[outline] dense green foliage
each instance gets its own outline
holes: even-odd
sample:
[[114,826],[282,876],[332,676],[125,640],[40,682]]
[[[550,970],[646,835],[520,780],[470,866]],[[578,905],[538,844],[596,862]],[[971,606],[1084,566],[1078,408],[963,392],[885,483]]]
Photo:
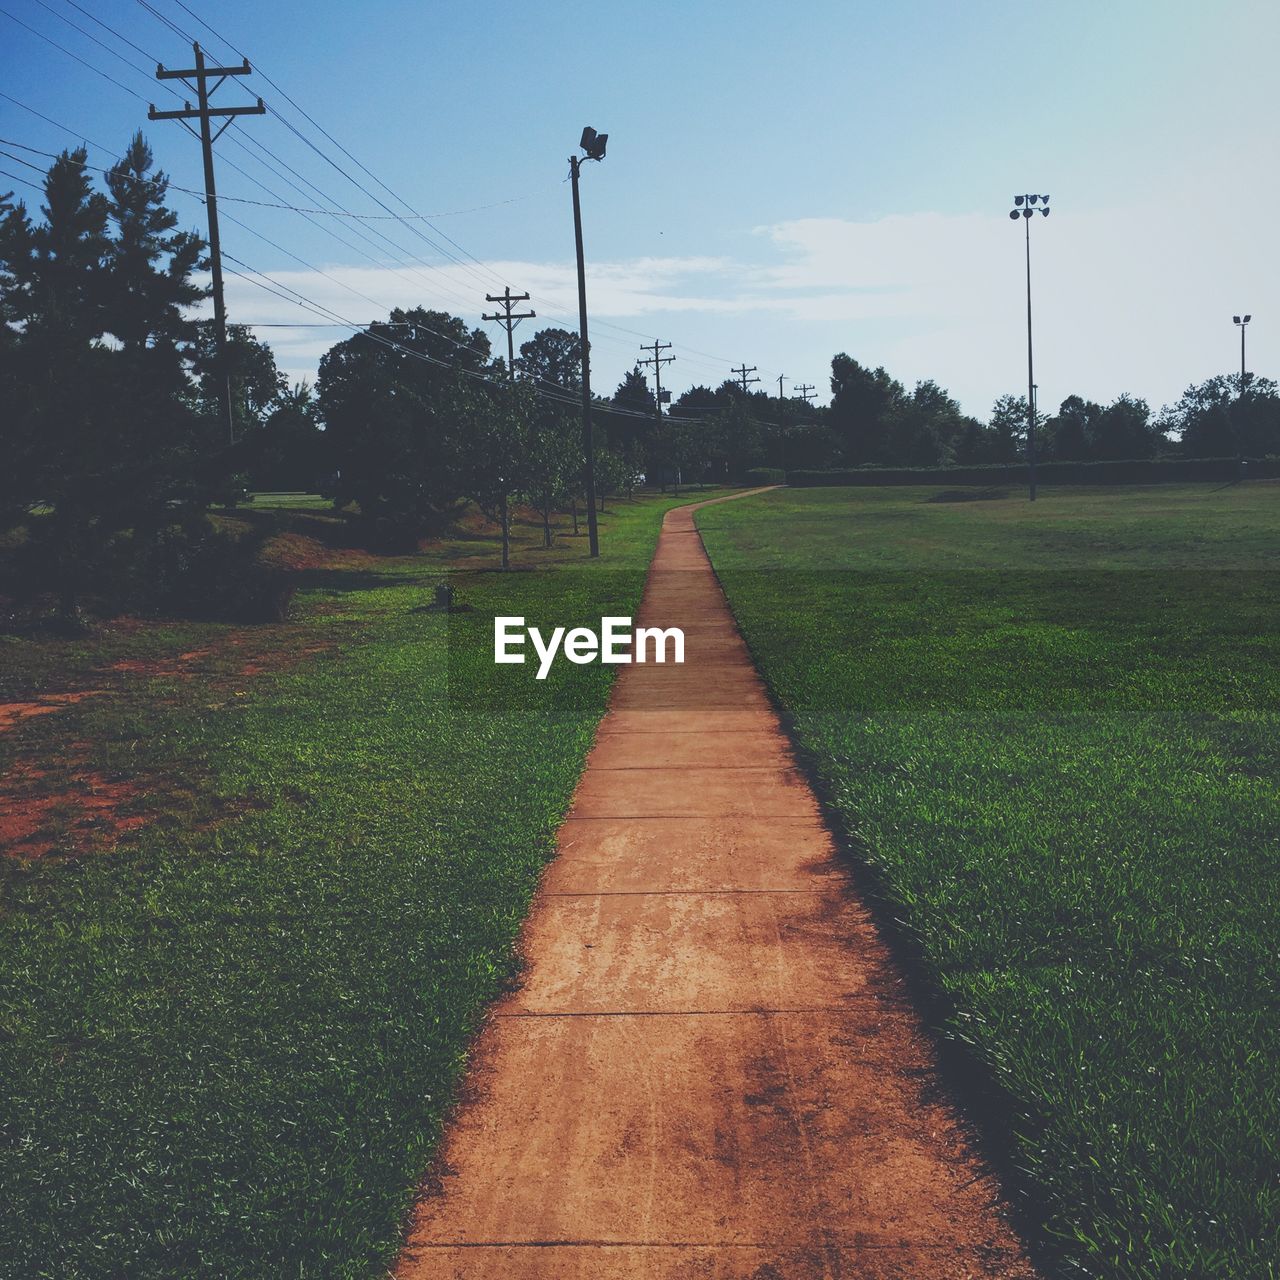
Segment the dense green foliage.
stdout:
[[854,854],[874,869],[889,917],[904,922],[927,978],[952,1010],[944,1030],[981,1064],[1009,1120],[1012,1162],[1066,1274],[1149,1280],[1178,1275],[1270,1280],[1280,1248],[1278,1225],[1280,975],[1280,582],[1275,573],[1280,487],[1270,484],[1044,491],[1034,508],[1014,492],[911,489],[784,490],[703,511],[698,520],[744,633]]
[[[0,867],[0,1274],[3,1278],[370,1277],[389,1261],[483,1009],[513,973],[512,943],[603,709],[612,669],[563,663],[541,684],[528,669],[492,665],[492,616],[520,612],[536,623],[592,622],[635,607],[665,501],[644,499],[605,516],[602,560],[586,562],[581,539],[540,550],[539,529],[523,529],[523,556],[545,572],[453,574],[463,611],[445,615],[422,607],[451,561],[475,553],[474,538],[362,573],[329,573],[303,595],[301,620],[278,637],[291,652],[336,643],[339,651],[209,707],[209,692],[161,677],[134,703],[104,696],[0,737],[1,763],[72,737],[88,744],[90,768],[127,777],[159,770],[197,793],[111,856]],[[44,679],[49,643],[12,642],[1,688]],[[62,643],[58,674],[100,655]],[[172,642],[193,647],[216,635],[190,626]],[[240,815],[214,825],[209,811]]]

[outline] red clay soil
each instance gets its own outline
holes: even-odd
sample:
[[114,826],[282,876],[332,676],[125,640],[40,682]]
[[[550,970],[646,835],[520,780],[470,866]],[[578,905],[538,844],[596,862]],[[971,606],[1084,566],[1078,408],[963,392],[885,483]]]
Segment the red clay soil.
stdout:
[[7,731],[28,718],[53,713],[60,710],[65,706],[96,695],[101,691],[91,690],[40,695],[32,700],[20,701],[0,702],[0,733]]
[[854,892],[733,621],[686,506],[667,515],[639,615],[644,624],[685,628],[685,666],[625,666],[523,936],[524,984],[495,1008],[475,1046],[464,1096],[418,1205],[396,1274],[400,1280],[676,1280],[767,1280],[1026,1277],[1035,1275],[1005,1217],[999,1189],[942,1087],[929,1041],[868,911]]
[[0,783],[0,855],[22,859],[40,859],[57,850],[66,853],[85,853],[113,846],[123,834],[146,825],[149,819],[145,812],[125,814],[119,810],[149,793],[139,779],[110,778],[92,769],[78,772],[75,786],[40,793],[33,789],[47,775],[35,766],[18,765]]

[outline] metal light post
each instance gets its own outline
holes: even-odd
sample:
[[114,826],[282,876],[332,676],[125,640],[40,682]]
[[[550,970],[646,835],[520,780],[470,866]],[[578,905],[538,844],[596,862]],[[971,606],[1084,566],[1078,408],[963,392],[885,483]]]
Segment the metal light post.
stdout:
[[1013,197],[1015,207],[1009,214],[1010,219],[1023,218],[1026,230],[1027,325],[1028,381],[1028,436],[1029,500],[1035,502],[1036,496],[1035,395],[1033,364],[1029,225],[1037,205],[1044,216],[1049,215],[1048,196],[1026,194]]
[[1233,317],[1233,323],[1240,328],[1241,350],[1241,374],[1240,393],[1243,394],[1247,379],[1245,345],[1245,331],[1252,318],[1250,314],[1241,316],[1237,315]]
[[598,558],[599,550],[595,498],[589,367],[589,350],[584,257],[579,187],[580,169],[583,159],[599,161],[604,159],[608,135],[598,133],[588,125],[583,130],[579,146],[585,153],[584,157],[571,156],[569,160],[571,171],[578,281],[580,324],[584,472],[588,525],[589,555]]

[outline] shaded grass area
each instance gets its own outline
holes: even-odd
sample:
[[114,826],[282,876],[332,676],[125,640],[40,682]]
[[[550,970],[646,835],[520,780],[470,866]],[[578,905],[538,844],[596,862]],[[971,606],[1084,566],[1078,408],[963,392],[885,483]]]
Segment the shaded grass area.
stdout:
[[[417,556],[313,576],[298,623],[273,630],[283,651],[322,648],[290,670],[249,683],[217,664],[183,680],[166,674],[30,722],[0,738],[0,764],[23,752],[48,760],[76,740],[95,770],[184,781],[186,798],[109,855],[0,866],[0,1277],[366,1277],[390,1260],[483,1009],[514,973],[513,941],[607,698],[609,669],[558,663],[551,677],[505,685],[501,699],[493,686],[492,617],[501,612],[566,625],[633,608],[663,512],[678,501],[648,497],[602,516],[602,560],[588,565],[582,538],[542,552],[532,528],[522,530],[520,560],[544,572],[453,572],[463,611],[446,615],[426,609],[434,583],[478,548],[475,533]],[[8,646],[26,680],[92,681],[101,665],[100,641],[78,644],[21,639]],[[181,626],[171,636],[109,637],[110,654],[216,644],[228,629]]]
[[944,1033],[980,1064],[1004,1123],[1020,1184],[1062,1275],[1274,1277],[1280,1252],[1280,991],[1280,581],[1273,564],[1280,526],[1280,484],[1256,482],[1239,486],[1043,491],[1040,500],[936,502],[937,490],[788,490],[699,512],[699,525],[745,635],[854,854],[866,863],[946,1011]]

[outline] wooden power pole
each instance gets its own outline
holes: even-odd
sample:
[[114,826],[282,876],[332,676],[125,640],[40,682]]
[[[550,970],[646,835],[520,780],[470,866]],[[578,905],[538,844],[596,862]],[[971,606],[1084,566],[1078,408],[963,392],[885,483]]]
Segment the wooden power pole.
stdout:
[[[196,42],[193,46],[196,67],[184,70],[166,70],[163,65],[157,65],[157,80],[181,79],[196,92],[198,106],[194,107],[187,101],[183,110],[159,111],[151,104],[148,114],[149,120],[177,120],[194,133],[186,121],[198,119],[200,124],[199,138],[202,146],[215,324],[215,381],[218,388],[229,444],[234,443],[234,426],[228,358],[225,306],[213,158],[213,144],[236,116],[265,114],[265,107],[260,97],[256,105],[213,108],[209,105],[210,97],[226,78],[251,74],[251,68],[246,58],[240,67],[206,67],[202,47]],[[216,133],[211,130],[211,119],[226,118]],[[207,81],[214,77],[218,81],[210,88]]]
[[[654,352],[650,357],[637,363],[653,367],[655,380],[655,422],[659,442],[661,438],[662,401],[661,372],[662,365],[675,361],[675,356],[663,356],[661,352],[670,348],[672,343],[663,343],[656,339],[651,346],[641,345],[641,350]],[[679,488],[678,471],[673,458],[672,463],[672,476],[674,484],[674,491],[678,496]]]
[[744,362],[743,366],[731,369],[732,373],[736,375],[742,392],[744,396],[748,394],[750,385],[761,382],[760,377],[750,376],[757,372],[757,366],[746,367]]
[[517,313],[513,311],[514,304],[530,300],[530,294],[513,295],[508,285],[502,295],[486,295],[486,301],[501,304],[504,311],[500,314],[482,314],[482,320],[496,322],[502,324],[506,330],[508,341],[508,375],[512,380],[515,376],[513,331],[521,319],[536,318],[536,314],[533,310]]

